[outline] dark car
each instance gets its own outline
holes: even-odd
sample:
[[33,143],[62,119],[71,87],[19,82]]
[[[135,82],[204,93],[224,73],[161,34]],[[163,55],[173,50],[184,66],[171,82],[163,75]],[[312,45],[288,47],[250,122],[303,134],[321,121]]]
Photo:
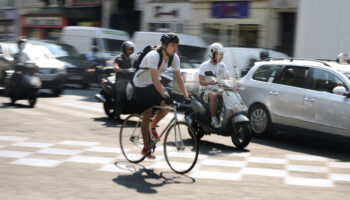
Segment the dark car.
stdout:
[[89,84],[93,81],[95,76],[96,70],[95,68],[89,66],[84,57],[80,55],[74,47],[70,45],[54,41],[46,41],[30,40],[30,42],[41,45],[46,47],[55,58],[63,62],[66,69],[67,74],[66,79],[66,83],[71,84],[80,84],[84,88],[88,88]]

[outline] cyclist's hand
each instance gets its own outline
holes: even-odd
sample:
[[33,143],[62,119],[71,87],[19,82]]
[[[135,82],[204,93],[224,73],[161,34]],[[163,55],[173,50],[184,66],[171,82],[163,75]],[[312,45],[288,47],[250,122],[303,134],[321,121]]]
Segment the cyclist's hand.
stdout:
[[164,98],[165,104],[170,105],[172,104],[172,101],[170,97],[168,96],[167,96]]
[[213,81],[213,80],[208,83],[211,85],[215,85],[216,83],[216,81]]

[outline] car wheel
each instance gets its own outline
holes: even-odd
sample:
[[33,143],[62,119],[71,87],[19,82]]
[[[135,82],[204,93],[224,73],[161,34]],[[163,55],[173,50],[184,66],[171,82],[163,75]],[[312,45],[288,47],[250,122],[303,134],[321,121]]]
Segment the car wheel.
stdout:
[[261,105],[254,105],[249,111],[248,116],[250,120],[251,129],[254,135],[258,137],[265,137],[270,136],[273,134],[273,130],[271,120],[269,113],[265,107]]
[[55,97],[59,97],[62,93],[63,89],[61,88],[56,88],[52,90],[53,94]]
[[29,99],[30,108],[31,106],[33,108],[35,106],[36,102],[36,98],[32,98],[34,99]]

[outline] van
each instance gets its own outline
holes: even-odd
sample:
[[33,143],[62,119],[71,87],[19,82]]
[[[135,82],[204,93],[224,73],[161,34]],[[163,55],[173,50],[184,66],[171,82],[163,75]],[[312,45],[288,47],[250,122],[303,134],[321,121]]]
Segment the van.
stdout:
[[[190,63],[194,64],[199,67],[199,65],[203,60],[207,51],[207,45],[201,37],[191,35],[181,34],[176,34],[179,38],[179,43],[177,53],[180,56],[186,57]],[[159,32],[143,32],[139,31],[134,33],[132,39],[135,45],[135,52],[141,52],[144,48],[145,47],[149,45],[154,46],[160,45],[161,44],[160,39],[163,33]]]
[[[253,66],[256,61],[260,60],[260,52],[264,50],[263,48],[254,48],[234,47],[225,47],[225,51],[223,61],[226,65],[232,77],[239,77],[242,75],[242,71],[248,69]],[[271,50],[267,50],[269,54],[269,57],[274,58],[288,58],[288,55],[285,54],[277,51]]]
[[124,31],[110,29],[104,28],[93,27],[75,26],[68,26],[63,28],[60,38],[61,42],[71,45],[77,49],[80,54],[85,54],[92,51],[92,47],[96,46],[98,47],[101,58],[107,60],[120,53],[120,48],[121,44],[125,41],[130,40],[130,37],[128,33]]

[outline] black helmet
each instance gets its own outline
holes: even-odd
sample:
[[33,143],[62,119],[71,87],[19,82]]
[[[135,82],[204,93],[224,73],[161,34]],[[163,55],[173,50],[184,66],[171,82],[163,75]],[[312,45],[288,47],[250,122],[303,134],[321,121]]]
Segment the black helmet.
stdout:
[[264,60],[265,59],[269,57],[269,54],[267,50],[264,50],[260,52],[260,59]]
[[125,54],[126,54],[126,50],[130,48],[134,49],[135,46],[133,42],[129,41],[124,41],[121,45],[121,51]]
[[160,42],[161,40],[162,44],[166,44],[166,45],[170,43],[177,43],[177,44],[179,43],[179,39],[177,35],[174,33],[164,33],[161,37]]
[[20,45],[21,43],[25,43],[28,41],[24,38],[26,37],[19,37],[17,40],[17,45]]

